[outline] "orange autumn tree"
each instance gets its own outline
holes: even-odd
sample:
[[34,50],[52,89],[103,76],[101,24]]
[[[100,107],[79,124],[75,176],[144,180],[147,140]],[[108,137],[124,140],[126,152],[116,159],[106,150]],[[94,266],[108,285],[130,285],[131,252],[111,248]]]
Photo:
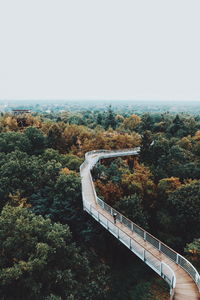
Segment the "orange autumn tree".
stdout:
[[193,153],[195,153],[198,157],[200,154],[200,130],[197,130],[195,134],[192,138],[194,143],[193,146]]
[[78,175],[75,171],[71,170],[66,167],[64,168],[62,168],[59,173],[62,174],[67,175],[72,174],[78,176]]
[[182,148],[186,150],[191,151],[193,147],[193,144],[191,136],[186,136],[188,137],[183,137],[177,144]]
[[134,114],[132,114],[132,115],[124,120],[123,124],[125,129],[134,130],[135,127],[141,122],[141,118],[138,116]]
[[98,179],[95,183],[95,185],[97,189],[97,193],[101,196],[103,197],[104,201],[111,205],[113,205],[123,197],[123,192],[121,188],[116,184],[115,184],[110,181],[104,184],[99,180]]
[[67,124],[64,130],[63,135],[64,138],[66,143],[67,143],[69,151],[70,150],[72,150],[73,154],[79,155],[78,154],[82,155],[83,145],[92,138],[93,135],[92,130],[91,130],[86,127],[82,125],[71,124]]
[[140,145],[140,139],[141,141],[140,135],[134,132],[130,134],[126,133],[123,133],[123,134],[113,130],[103,131],[104,130],[94,131],[92,132],[90,137],[85,138],[85,140],[84,140],[81,148],[82,152],[86,152],[95,149],[104,149],[108,150],[112,149],[116,149],[133,148]]
[[153,199],[155,196],[155,185],[152,179],[151,180],[152,175],[148,167],[145,167],[143,164],[135,163],[134,168],[134,173],[124,174],[122,176],[122,185],[124,192],[125,190],[127,196],[135,193],[140,194],[144,202],[149,201],[151,206],[153,203]]
[[200,141],[200,130],[197,130],[193,138],[194,140],[199,141]]
[[2,131],[18,131],[19,129],[18,124],[17,126],[17,121],[15,117],[11,115],[6,115],[8,114],[4,115],[1,119],[1,125],[3,129]]
[[158,186],[158,193],[164,196],[168,196],[169,194],[173,192],[180,187],[181,187],[181,183],[179,179],[180,178],[175,177],[171,177],[169,178],[164,178],[159,181]]

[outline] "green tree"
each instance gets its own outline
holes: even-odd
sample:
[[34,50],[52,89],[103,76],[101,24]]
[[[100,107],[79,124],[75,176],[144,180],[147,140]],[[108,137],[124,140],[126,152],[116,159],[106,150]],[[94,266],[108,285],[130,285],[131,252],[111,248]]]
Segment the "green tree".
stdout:
[[58,149],[56,150],[64,151],[67,146],[64,139],[63,134],[62,128],[57,124],[59,123],[53,123],[49,129],[47,136],[47,144],[49,148]]
[[169,131],[172,136],[176,136],[183,137],[185,134],[185,126],[183,120],[178,116],[180,115],[176,115],[176,116],[173,121],[173,124],[170,126]]
[[27,136],[22,133],[16,132],[8,132],[4,133],[1,133],[0,136],[0,152],[9,153],[13,151],[18,150],[25,152],[30,152],[32,146],[30,141]]
[[196,239],[194,239],[194,241],[186,245],[185,251],[188,253],[191,253],[192,254],[200,257],[200,238]]
[[144,114],[143,114],[141,118],[141,122],[139,128],[140,126],[140,131],[142,132],[147,130],[151,130],[154,122],[153,121],[152,115],[148,114],[150,113],[146,113]]
[[33,211],[37,213],[37,214],[48,215],[52,220],[57,221],[64,223],[68,223],[75,231],[79,229],[78,222],[82,212],[82,202],[81,193],[80,178],[77,174],[69,173],[68,175],[60,174],[56,179],[53,186],[45,186],[30,196],[30,201],[32,205]]
[[91,265],[86,255],[81,253],[80,251],[71,240],[71,235],[68,226],[64,226],[60,224],[53,223],[48,219],[33,214],[25,208],[5,206],[0,217],[0,295],[1,299],[15,300],[58,299],[88,300],[97,299],[103,299],[106,294],[106,270],[104,265]]
[[178,233],[184,240],[188,241],[192,238],[197,237],[199,233],[200,229],[200,222],[199,224],[200,216],[200,182],[192,182],[194,183],[187,184],[179,188],[173,192],[169,196],[168,201],[171,206],[171,212],[174,217],[173,219],[174,227]]
[[143,161],[147,163],[150,163],[151,161],[151,152],[152,148],[151,147],[153,140],[153,135],[151,131],[147,130],[145,130],[142,135],[141,145],[140,156]]
[[108,109],[107,115],[105,121],[105,129],[109,129],[107,128],[112,127],[114,129],[116,128],[117,122],[115,118],[115,115],[111,107],[111,104]]
[[119,201],[113,206],[128,218],[132,220],[133,222],[146,229],[148,229],[148,215],[144,210],[142,203],[142,199],[136,194],[133,194],[133,195],[126,197],[125,197]]
[[[50,200],[54,194],[55,186],[57,179],[64,168],[67,168],[78,172],[82,160],[77,157],[73,155],[61,155],[58,151],[51,149],[46,149],[42,155],[35,156],[31,155],[18,151],[12,152],[7,154],[3,153],[0,153],[0,189],[1,207],[5,204],[8,199],[9,193],[15,194],[18,190],[22,197],[26,197],[31,200],[33,194],[38,194],[45,195],[50,194],[49,201],[50,204]],[[41,196],[41,200],[45,197]],[[63,187],[59,189],[64,190]]]
[[99,125],[102,125],[103,119],[103,118],[101,113],[98,113],[97,117],[97,121],[95,122]]
[[32,154],[36,155],[42,153],[44,151],[46,144],[46,138],[40,130],[34,127],[28,127],[24,132],[24,134],[29,140],[31,146],[30,147],[30,154]]
[[200,238],[195,238],[197,239],[194,239],[191,243],[187,244],[185,248],[185,252],[186,252],[189,258],[189,259],[192,263],[198,270],[199,272],[200,270]]

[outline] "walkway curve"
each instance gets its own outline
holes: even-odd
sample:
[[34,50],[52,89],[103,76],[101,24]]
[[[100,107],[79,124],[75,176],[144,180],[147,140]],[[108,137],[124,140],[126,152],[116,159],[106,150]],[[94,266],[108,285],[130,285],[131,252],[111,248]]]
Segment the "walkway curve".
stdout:
[[[86,211],[103,226],[149,266],[169,284],[170,288],[170,300],[200,300],[200,275],[191,263],[182,256],[166,245],[157,239],[149,233],[128,219],[103,201],[97,196],[91,174],[91,170],[98,161],[103,158],[117,157],[122,156],[135,155],[139,155],[140,148],[138,147],[133,149],[115,150],[94,150],[86,153],[84,162],[80,167],[82,189],[83,209]],[[116,213],[116,225],[113,221],[113,214]]]

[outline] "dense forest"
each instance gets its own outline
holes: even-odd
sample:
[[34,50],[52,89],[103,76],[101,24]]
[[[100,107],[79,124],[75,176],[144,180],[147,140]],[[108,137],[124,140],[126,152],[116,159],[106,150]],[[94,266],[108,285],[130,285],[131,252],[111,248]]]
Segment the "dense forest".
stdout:
[[82,210],[81,190],[79,168],[86,152],[95,149],[120,149],[141,146],[139,157],[128,157],[102,160],[93,170],[93,176],[99,196],[136,223],[144,228],[185,256],[200,270],[200,115],[161,113],[140,113],[136,114],[126,111],[114,111],[111,106],[103,110],[83,110],[15,115],[8,113],[0,113],[0,206],[1,210],[0,221],[0,299],[11,300],[39,299],[52,300],[111,300],[161,300],[168,299],[168,286],[146,266]]

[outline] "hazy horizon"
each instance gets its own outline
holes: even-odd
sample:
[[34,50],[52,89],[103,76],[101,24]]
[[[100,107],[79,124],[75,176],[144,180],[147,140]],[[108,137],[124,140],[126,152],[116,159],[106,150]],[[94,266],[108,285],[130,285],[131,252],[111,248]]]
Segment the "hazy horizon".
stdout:
[[184,100],[178,99],[174,100],[170,99],[169,100],[149,99],[132,99],[134,100],[128,99],[0,99],[0,103],[10,102],[17,103],[30,102],[35,103],[44,102],[55,103],[55,105],[57,101],[58,103],[71,102],[121,102],[140,103],[146,103],[144,102],[151,103],[161,103],[159,104],[166,103],[189,103],[187,104],[194,103],[199,103],[200,105],[200,100],[198,99],[194,100]]
[[155,100],[122,100],[118,99],[114,100],[104,99],[105,100],[100,99],[92,100],[78,99],[74,100],[70,99],[66,100],[59,99],[55,100],[51,99],[28,99],[24,100],[16,99],[9,100],[0,100],[0,105],[3,107],[18,107],[22,106],[28,108],[37,105],[42,105],[49,106],[47,105],[60,106],[67,105],[74,106],[72,105],[84,107],[84,104],[87,110],[89,106],[94,107],[103,106],[107,107],[110,105],[114,107],[123,106],[128,106],[133,107],[134,105],[138,107],[148,107],[152,106],[152,109],[156,107],[162,107],[166,110],[169,108],[173,108],[177,107],[180,112],[181,110],[186,111],[189,107],[194,109],[195,107],[198,108],[200,107],[200,101],[190,100],[167,100],[169,101],[161,100],[163,101]]

